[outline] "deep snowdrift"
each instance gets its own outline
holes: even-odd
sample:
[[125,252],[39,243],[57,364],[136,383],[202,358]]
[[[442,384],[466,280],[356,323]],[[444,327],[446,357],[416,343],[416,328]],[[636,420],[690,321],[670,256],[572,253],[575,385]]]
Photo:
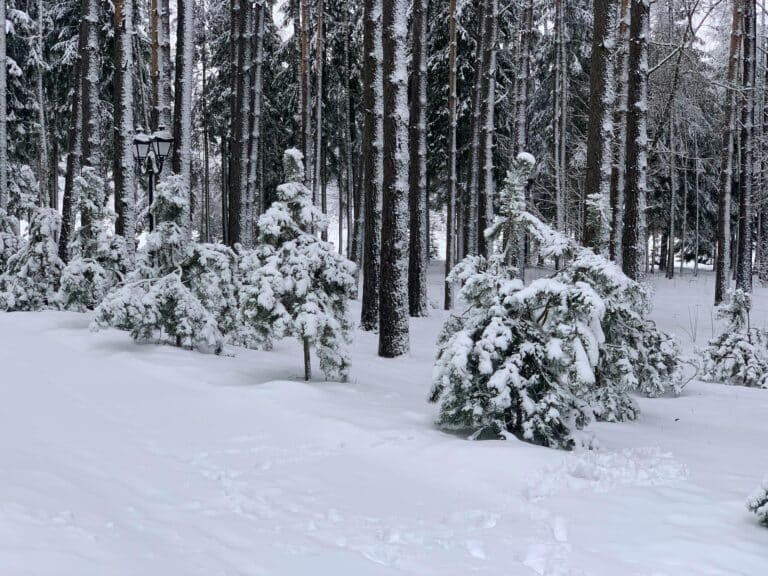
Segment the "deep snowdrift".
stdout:
[[[399,574],[462,575],[758,575],[768,573],[768,533],[744,507],[745,499],[768,471],[768,391],[690,383],[681,397],[640,401],[643,414],[637,423],[591,425],[599,450],[565,453],[514,442],[470,442],[434,429],[435,407],[427,404],[436,335],[444,315],[437,309],[430,319],[412,321],[412,355],[399,361],[376,358],[376,336],[357,332],[352,352],[352,380],[348,385],[300,382],[301,356],[297,343],[285,340],[274,353],[235,350],[236,357],[205,356],[168,347],[134,345],[124,332],[89,333],[87,316],[55,312],[0,315],[0,370],[4,400],[0,404],[0,575],[321,575],[353,576]],[[676,332],[685,348],[704,344],[716,328],[711,305],[711,276],[658,281],[655,318],[663,328]],[[766,290],[757,290],[753,322],[763,326],[768,318]],[[440,302],[440,281],[436,273],[430,292]]]

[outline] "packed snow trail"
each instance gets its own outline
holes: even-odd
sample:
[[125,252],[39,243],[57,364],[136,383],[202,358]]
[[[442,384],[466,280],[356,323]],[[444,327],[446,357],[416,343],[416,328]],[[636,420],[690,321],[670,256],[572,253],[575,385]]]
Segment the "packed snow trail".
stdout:
[[[352,351],[352,380],[349,384],[303,383],[300,349],[288,339],[273,352],[235,351],[235,357],[207,356],[170,347],[134,344],[124,332],[89,333],[89,316],[57,312],[0,314],[0,361],[4,399],[0,406],[0,572],[4,575],[66,576],[155,574],[312,575],[457,575],[467,574],[572,576],[657,575],[759,575],[768,571],[768,533],[744,507],[744,500],[768,470],[768,392],[691,382],[681,397],[639,401],[644,415],[634,424],[593,424],[587,433],[600,450],[567,453],[510,441],[472,442],[434,429],[435,407],[427,404],[437,332],[445,316],[435,309],[429,319],[412,320],[412,354],[396,361],[377,358],[375,335],[357,332]],[[686,340],[680,328],[686,306],[698,306],[709,330],[710,290],[683,281],[659,282],[656,320]],[[440,278],[431,277],[431,297],[439,299]]]

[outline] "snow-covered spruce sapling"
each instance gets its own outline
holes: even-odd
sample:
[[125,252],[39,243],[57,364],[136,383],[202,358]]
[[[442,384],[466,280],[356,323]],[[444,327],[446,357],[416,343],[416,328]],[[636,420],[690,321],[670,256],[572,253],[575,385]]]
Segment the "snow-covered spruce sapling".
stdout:
[[8,215],[6,211],[0,209],[0,276],[4,273],[10,259],[18,250],[21,242],[18,234],[19,224],[16,219]]
[[751,494],[747,500],[747,509],[757,515],[759,521],[766,526],[768,526],[768,476],[766,476],[759,487]]
[[132,337],[137,341],[169,340],[179,346],[188,345],[204,352],[221,352],[224,342],[224,331],[234,325],[235,306],[233,281],[236,258],[231,250],[222,246],[192,244],[186,225],[189,221],[187,198],[181,176],[174,175],[167,178],[158,186],[152,208],[157,224],[154,232],[148,235],[145,246],[137,253],[135,270],[129,274],[122,285],[108,294],[96,311],[92,327],[96,329],[111,327],[129,331]]
[[702,371],[702,380],[754,387],[768,388],[768,331],[750,327],[749,317],[751,306],[751,294],[741,290],[736,290],[730,296],[729,300],[718,308],[718,316],[726,322],[726,327],[723,333],[710,341],[703,354]]
[[62,220],[56,210],[41,208],[34,211],[29,225],[28,238],[22,243],[20,248],[9,260],[5,271],[0,278],[0,309],[11,311],[18,310],[38,310],[55,305],[55,298],[59,285],[62,270],[64,266],[58,255],[58,246],[56,241]]
[[73,193],[84,225],[77,229],[69,245],[69,251],[72,259],[62,272],[61,285],[58,296],[60,304],[63,309],[81,311],[94,309],[103,299],[109,291],[123,279],[129,268],[131,260],[125,239],[110,232],[110,223],[114,221],[115,215],[106,207],[105,184],[94,168],[86,167],[73,183]]
[[245,344],[270,348],[275,341],[284,337],[295,337],[303,344],[305,379],[311,379],[310,349],[314,344],[325,378],[345,380],[348,374],[349,360],[346,348],[349,337],[350,325],[347,319],[347,305],[354,283],[355,265],[336,252],[332,244],[319,240],[315,234],[327,228],[327,218],[312,204],[311,193],[303,184],[303,165],[301,152],[291,148],[284,154],[284,165],[287,182],[277,187],[277,199],[259,219],[257,248],[244,254],[240,265],[241,287],[239,322],[242,328],[240,338]]
[[[638,410],[628,392],[635,389],[652,396],[674,387],[679,380],[679,352],[673,341],[644,318],[648,308],[648,292],[605,258],[579,246],[525,210],[521,198],[525,176],[534,164],[527,154],[517,159],[502,191],[502,207],[499,218],[485,234],[493,246],[501,246],[501,251],[488,258],[470,257],[456,266],[448,280],[463,283],[462,296],[470,308],[447,321],[440,339],[431,400],[440,403],[439,425],[447,428],[472,430],[475,436],[503,436],[510,434],[534,443],[568,448],[572,445],[571,429],[585,425],[593,415],[600,419],[619,420],[634,418]],[[565,260],[565,267],[550,278],[538,280],[525,287],[516,268],[521,235],[527,234],[539,244],[542,256]]]

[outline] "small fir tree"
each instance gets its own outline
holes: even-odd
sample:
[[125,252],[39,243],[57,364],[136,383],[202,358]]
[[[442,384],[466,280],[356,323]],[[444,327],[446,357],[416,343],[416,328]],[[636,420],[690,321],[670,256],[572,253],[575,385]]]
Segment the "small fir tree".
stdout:
[[155,231],[148,235],[145,245],[137,255],[135,270],[128,275],[124,284],[111,292],[97,309],[92,327],[96,330],[109,326],[128,331],[136,341],[168,340],[178,346],[187,345],[201,351],[219,353],[223,348],[226,331],[234,327],[235,301],[234,271],[236,267],[236,255],[225,246],[193,244],[186,226],[189,221],[188,205],[181,176],[174,175],[163,181],[158,187],[152,208],[157,224]]
[[82,221],[87,224],[77,229],[69,245],[69,253],[73,258],[63,271],[58,298],[63,309],[81,311],[94,309],[112,288],[122,281],[128,270],[130,257],[125,238],[110,233],[111,224],[116,216],[106,208],[105,187],[103,180],[94,168],[86,167],[74,181],[73,192]]
[[768,526],[768,476],[766,476],[759,487],[755,491],[747,500],[747,509],[757,515],[758,519],[763,525]]
[[[573,445],[572,430],[584,426],[592,416],[608,420],[633,419],[638,411],[628,392],[636,390],[655,396],[679,382],[679,352],[673,341],[645,319],[649,300],[644,288],[624,275],[615,265],[576,244],[523,209],[523,186],[533,166],[532,156],[522,153],[511,170],[501,194],[502,206],[499,217],[485,234],[492,245],[502,246],[502,251],[487,258],[471,256],[455,267],[448,281],[463,283],[462,296],[470,308],[461,315],[452,317],[443,328],[430,400],[441,403],[438,423],[445,428],[473,430],[475,437],[512,435],[537,444],[568,448]],[[525,286],[517,274],[523,234],[538,242],[542,256],[568,261],[561,271]]]
[[301,340],[304,349],[305,379],[311,378],[310,347],[315,346],[325,378],[346,380],[348,374],[349,360],[346,350],[350,327],[346,314],[348,301],[354,284],[355,265],[336,252],[332,245],[317,238],[314,234],[327,229],[327,219],[311,202],[311,193],[303,183],[303,165],[301,153],[292,148],[284,154],[284,165],[287,182],[277,187],[277,200],[259,219],[257,248],[243,256],[240,270],[242,281],[240,308],[241,340],[246,344],[270,348],[276,340],[289,336]]
[[6,211],[0,209],[0,276],[4,273],[8,265],[10,258],[19,250],[20,242],[18,233],[19,225],[18,221],[14,218],[8,215]]
[[750,327],[751,294],[741,290],[736,290],[730,296],[727,302],[718,308],[718,316],[726,322],[726,329],[722,334],[710,341],[703,354],[702,371],[702,380],[752,387],[768,388],[768,331]]
[[59,285],[62,270],[64,266],[58,255],[58,246],[56,240],[60,229],[61,221],[60,215],[53,209],[38,209],[34,211],[29,227],[28,237],[14,255],[10,257],[5,271],[0,278],[0,309],[11,311],[20,310],[38,310],[55,305],[55,298]]

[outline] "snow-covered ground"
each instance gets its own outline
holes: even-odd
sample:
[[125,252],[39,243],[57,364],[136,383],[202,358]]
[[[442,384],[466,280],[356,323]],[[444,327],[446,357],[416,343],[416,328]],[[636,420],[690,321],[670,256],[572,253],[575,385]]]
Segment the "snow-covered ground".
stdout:
[[[89,333],[89,316],[54,312],[0,315],[0,369],[3,397],[0,403],[0,575],[335,575],[565,575],[627,576],[762,575],[768,573],[768,533],[744,507],[745,498],[768,472],[768,392],[691,382],[680,397],[639,401],[644,414],[637,423],[591,425],[599,450],[566,453],[511,441],[472,442],[434,429],[435,407],[427,404],[436,335],[444,315],[437,309],[430,318],[412,321],[412,355],[395,361],[376,358],[376,336],[358,332],[354,338],[352,380],[349,384],[303,383],[300,348],[287,340],[273,352],[235,351],[235,357],[206,356],[169,347],[134,345],[124,332]],[[675,331],[688,352],[715,332],[711,275],[692,281],[690,272],[674,281],[658,279],[654,317],[663,328]],[[768,323],[768,291],[758,288],[753,323]],[[439,265],[435,265],[430,295],[440,302]]]

